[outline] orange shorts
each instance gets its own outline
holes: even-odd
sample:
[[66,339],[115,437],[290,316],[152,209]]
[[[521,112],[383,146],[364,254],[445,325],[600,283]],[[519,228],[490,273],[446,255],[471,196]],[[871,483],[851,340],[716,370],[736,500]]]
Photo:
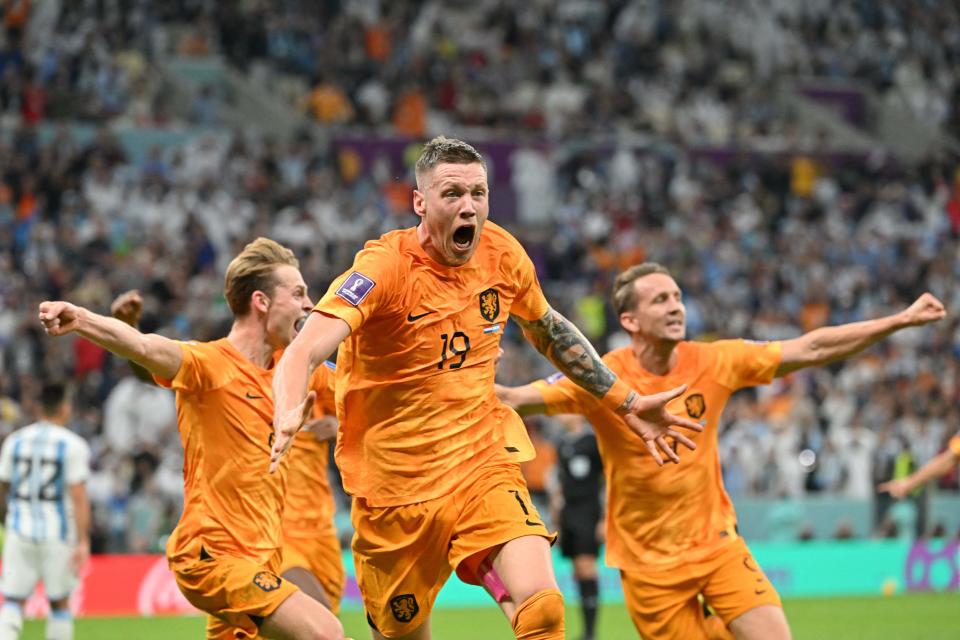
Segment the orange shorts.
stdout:
[[546,528],[530,497],[518,465],[508,464],[483,468],[472,480],[448,495],[434,500],[393,507],[369,507],[362,498],[354,498],[352,512],[354,529],[353,550],[357,579],[369,621],[385,637],[394,637],[408,634],[427,621],[437,594],[454,569],[465,583],[478,584],[477,567],[491,549],[518,537],[533,535],[545,537],[552,542],[556,538]]
[[285,536],[282,550],[283,560],[280,571],[281,575],[289,569],[299,567],[309,570],[319,581],[330,602],[332,612],[338,615],[346,577],[339,542],[336,531],[332,526],[309,538],[293,537]]
[[178,586],[191,605],[208,613],[207,639],[256,637],[263,619],[273,613],[284,600],[298,590],[296,586],[278,576],[280,556],[278,552],[264,565],[259,565],[249,560],[231,557],[212,558],[207,555],[202,559],[170,566]]
[[701,563],[680,566],[670,570],[621,571],[621,578],[627,607],[636,628],[644,638],[687,640],[707,638],[702,607],[697,596],[702,593],[706,601],[727,625],[734,619],[753,608],[764,605],[781,606],[781,601],[775,589],[755,561],[743,540],[737,538],[713,558]]

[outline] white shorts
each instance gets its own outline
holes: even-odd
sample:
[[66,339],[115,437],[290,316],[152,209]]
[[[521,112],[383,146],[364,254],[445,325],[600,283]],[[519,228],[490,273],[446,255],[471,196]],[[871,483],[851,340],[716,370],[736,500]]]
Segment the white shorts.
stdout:
[[4,597],[25,600],[32,594],[38,582],[43,581],[44,591],[48,600],[60,600],[69,596],[78,583],[78,578],[71,567],[71,556],[75,545],[71,542],[59,540],[50,540],[37,542],[22,537],[14,532],[7,531],[3,548],[2,575],[0,582],[0,589]]

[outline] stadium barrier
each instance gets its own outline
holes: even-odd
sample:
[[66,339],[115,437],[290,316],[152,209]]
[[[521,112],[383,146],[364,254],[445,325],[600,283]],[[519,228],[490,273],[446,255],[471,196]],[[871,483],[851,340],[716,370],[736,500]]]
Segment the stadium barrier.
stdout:
[[[859,595],[875,595],[917,591],[960,591],[960,540],[870,540],[865,541],[786,543],[751,543],[751,548],[757,560],[783,597]],[[197,613],[178,590],[164,557],[159,555],[99,555],[92,558],[71,601],[72,608],[77,616],[162,615]],[[489,603],[488,597],[482,589],[462,583],[454,577],[450,579],[439,595],[438,607],[468,608]],[[604,567],[601,572],[601,597],[604,602],[623,602],[618,571]],[[359,610],[361,605],[350,556],[346,552],[343,559],[349,575],[342,606],[348,610]],[[577,591],[570,562],[556,555],[555,566],[561,589],[572,598]],[[35,618],[46,615],[48,606],[39,589],[27,603],[26,616]]]

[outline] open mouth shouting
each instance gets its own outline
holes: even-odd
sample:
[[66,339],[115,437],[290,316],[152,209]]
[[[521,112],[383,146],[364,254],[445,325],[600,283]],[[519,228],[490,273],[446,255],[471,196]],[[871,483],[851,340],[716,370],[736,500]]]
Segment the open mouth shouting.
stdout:
[[468,252],[472,249],[477,233],[477,226],[473,223],[468,223],[460,226],[455,229],[452,235],[453,249],[459,253],[464,253]]
[[299,333],[303,326],[309,314],[304,314],[295,321],[294,326],[294,332]]

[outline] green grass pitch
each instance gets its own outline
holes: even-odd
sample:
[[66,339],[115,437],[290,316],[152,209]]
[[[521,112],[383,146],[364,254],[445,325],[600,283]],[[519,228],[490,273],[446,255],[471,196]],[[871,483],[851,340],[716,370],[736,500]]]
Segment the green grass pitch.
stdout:
[[[932,593],[869,598],[798,599],[786,601],[785,607],[796,640],[946,640],[960,637],[960,593]],[[203,638],[204,623],[201,617],[160,617],[156,618],[83,618],[76,622],[75,640],[146,640]],[[481,609],[435,611],[433,615],[433,637],[437,640],[508,640],[513,637],[505,618],[493,606]],[[603,606],[600,613],[598,640],[630,640],[637,637],[623,606]],[[343,617],[346,632],[356,640],[366,640],[370,637],[363,616],[357,612],[347,612]],[[567,613],[568,638],[579,639],[580,623],[578,611],[570,607]],[[26,624],[23,640],[43,640],[42,622],[31,621]]]

